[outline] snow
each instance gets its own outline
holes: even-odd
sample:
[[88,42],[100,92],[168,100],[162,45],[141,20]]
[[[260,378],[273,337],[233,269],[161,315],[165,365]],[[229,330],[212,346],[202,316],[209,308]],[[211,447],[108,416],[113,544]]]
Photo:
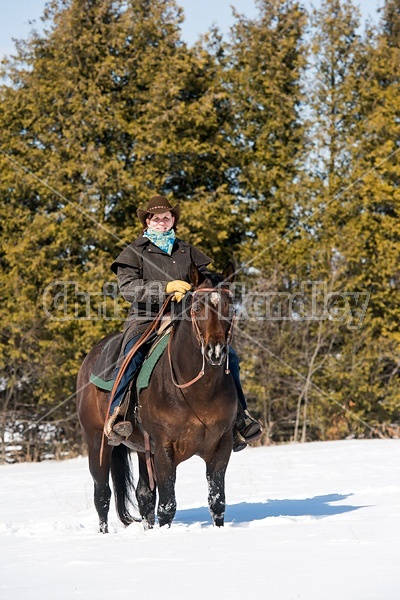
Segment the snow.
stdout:
[[226,524],[223,529],[213,528],[207,506],[207,489],[204,463],[196,457],[179,466],[177,480],[178,511],[172,527],[146,530],[138,522],[125,529],[118,521],[114,509],[110,510],[110,535],[97,533],[97,518],[92,499],[92,484],[85,457],[67,461],[5,465],[0,467],[0,599],[5,600],[70,600],[77,597],[93,600],[149,596],[153,598],[206,600],[254,598],[276,600],[399,600],[397,559],[400,554],[400,440],[352,440],[248,449],[232,456],[226,480],[227,501]]

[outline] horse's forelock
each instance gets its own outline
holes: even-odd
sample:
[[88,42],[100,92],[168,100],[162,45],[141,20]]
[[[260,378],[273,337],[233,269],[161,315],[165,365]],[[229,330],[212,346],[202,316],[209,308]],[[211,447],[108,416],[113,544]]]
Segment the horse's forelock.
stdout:
[[205,280],[199,285],[197,289],[208,288],[213,287],[211,288],[217,287],[220,283],[224,281],[222,275],[221,275],[217,273],[212,273],[208,274]]

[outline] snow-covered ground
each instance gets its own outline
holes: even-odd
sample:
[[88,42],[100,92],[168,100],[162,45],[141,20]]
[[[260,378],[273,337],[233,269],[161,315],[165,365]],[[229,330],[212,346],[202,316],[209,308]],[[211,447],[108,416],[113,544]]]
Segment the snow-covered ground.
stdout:
[[215,600],[253,598],[276,600],[398,600],[400,596],[399,567],[400,545],[400,440],[348,441],[249,449],[233,455],[228,470],[226,487],[228,504],[225,529],[213,528],[208,511],[204,463],[196,457],[179,467],[177,486],[178,513],[172,527],[144,531],[139,523],[126,529],[119,523],[113,509],[110,516],[111,534],[97,534],[97,519],[92,500],[92,483],[85,458],[59,462],[0,466],[0,599],[5,600],[70,600],[76,597],[99,600],[151,598],[169,600]]

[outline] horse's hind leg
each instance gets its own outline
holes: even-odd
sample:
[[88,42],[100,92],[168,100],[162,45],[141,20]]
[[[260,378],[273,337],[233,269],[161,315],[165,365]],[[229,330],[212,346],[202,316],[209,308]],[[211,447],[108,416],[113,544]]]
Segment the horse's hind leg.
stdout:
[[94,437],[94,445],[88,444],[89,450],[89,467],[94,483],[94,503],[99,519],[99,529],[101,533],[108,533],[108,517],[111,494],[111,490],[109,484],[109,477],[112,448],[105,443],[104,448],[101,466],[100,464],[100,455],[102,432],[97,432]]
[[155,523],[155,521],[156,488],[152,491],[150,488],[149,477],[144,453],[138,453],[139,479],[136,488],[136,496],[138,504],[139,512],[147,527],[152,528]]

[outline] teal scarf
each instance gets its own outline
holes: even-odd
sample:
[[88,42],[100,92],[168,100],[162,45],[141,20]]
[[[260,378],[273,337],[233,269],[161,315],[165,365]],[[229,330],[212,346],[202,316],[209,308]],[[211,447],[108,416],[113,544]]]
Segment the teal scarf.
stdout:
[[165,252],[170,255],[171,255],[176,235],[174,229],[172,229],[166,232],[159,232],[149,228],[143,233],[143,237],[147,237],[152,243]]

